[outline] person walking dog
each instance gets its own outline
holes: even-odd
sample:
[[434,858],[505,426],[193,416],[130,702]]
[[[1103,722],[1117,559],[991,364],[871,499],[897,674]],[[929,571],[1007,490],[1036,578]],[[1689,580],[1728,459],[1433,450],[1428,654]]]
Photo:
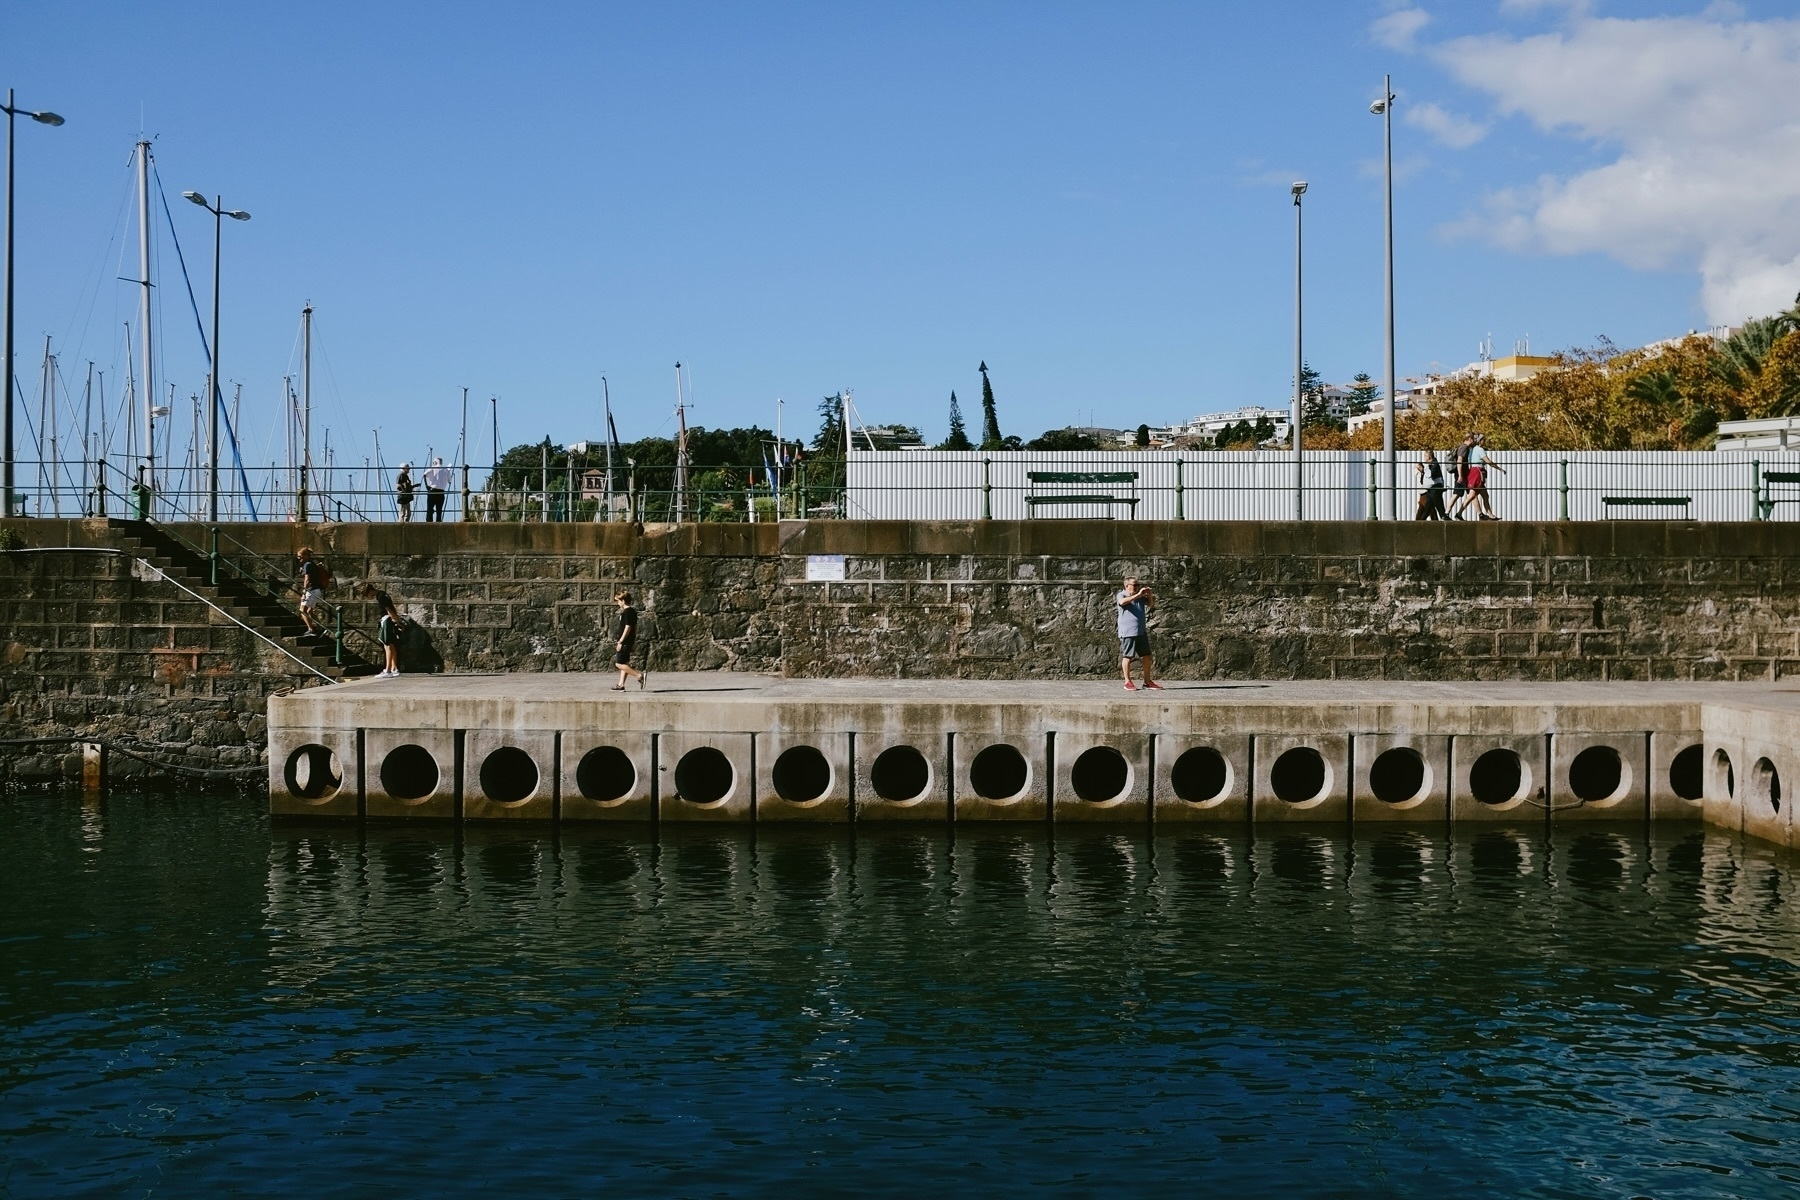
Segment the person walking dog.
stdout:
[[1161,690],[1161,685],[1153,680],[1153,665],[1147,629],[1148,611],[1155,606],[1155,596],[1149,588],[1140,586],[1137,577],[1126,577],[1122,590],[1117,595],[1117,629],[1125,690],[1138,690],[1132,679],[1131,664],[1134,659],[1140,660],[1143,688]]

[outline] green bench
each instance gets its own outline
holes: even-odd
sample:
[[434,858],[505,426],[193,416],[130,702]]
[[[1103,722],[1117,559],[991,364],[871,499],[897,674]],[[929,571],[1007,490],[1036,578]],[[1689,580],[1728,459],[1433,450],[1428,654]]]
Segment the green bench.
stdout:
[[1800,472],[1792,471],[1768,471],[1762,473],[1763,494],[1760,500],[1761,514],[1765,519],[1771,515],[1776,503],[1800,501],[1800,496],[1775,496],[1770,485],[1777,484],[1800,484]]
[[1123,505],[1134,514],[1139,498],[1135,494],[1122,496],[1109,492],[1054,492],[1039,494],[1038,485],[1086,486],[1093,485],[1125,485],[1135,492],[1138,472],[1068,472],[1028,471],[1027,475],[1032,490],[1025,498],[1028,516],[1033,515],[1039,506],[1082,505],[1105,505],[1110,519],[1112,505]]
[[1681,496],[1603,496],[1601,500],[1609,520],[1612,516],[1612,509],[1617,507],[1628,508],[1647,508],[1652,507],[1681,509],[1683,518],[1686,518],[1686,511],[1691,502],[1691,497]]

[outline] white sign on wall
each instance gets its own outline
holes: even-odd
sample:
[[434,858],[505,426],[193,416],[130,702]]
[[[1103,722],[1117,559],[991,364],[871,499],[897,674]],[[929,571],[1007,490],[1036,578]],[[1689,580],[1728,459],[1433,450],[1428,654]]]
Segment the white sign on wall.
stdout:
[[846,579],[844,555],[807,555],[805,581],[842,581]]

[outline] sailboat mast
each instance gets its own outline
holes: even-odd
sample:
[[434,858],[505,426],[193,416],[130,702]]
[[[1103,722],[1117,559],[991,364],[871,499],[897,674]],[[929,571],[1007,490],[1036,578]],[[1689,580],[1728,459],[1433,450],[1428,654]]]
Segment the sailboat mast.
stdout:
[[469,520],[469,498],[470,494],[467,434],[467,413],[469,388],[463,387],[461,429],[459,436],[459,456],[461,460],[461,519],[465,521]]
[[303,524],[309,521],[308,499],[309,495],[310,439],[311,330],[313,309],[309,304],[303,307],[303,352],[301,434],[297,504],[297,520]]
[[134,515],[147,520],[151,515],[155,461],[154,401],[155,395],[153,360],[150,228],[150,209],[148,191],[150,144],[149,140],[140,140],[137,144],[139,196],[140,272],[140,329],[145,431],[144,456],[140,474],[140,508]]
[[89,463],[92,438],[93,386],[94,376],[94,364],[90,359],[87,364],[87,378],[84,395],[84,416],[82,438],[82,498],[83,516],[90,515],[89,506],[89,499],[91,488]]
[[603,403],[606,426],[606,464],[604,488],[604,520],[611,521],[612,509],[614,458],[614,423],[610,408],[610,393],[607,378],[603,375]]
[[675,486],[675,519],[678,523],[685,518],[687,499],[688,469],[688,454],[687,431],[685,420],[685,403],[682,388],[681,364],[677,361],[676,366],[678,435]]

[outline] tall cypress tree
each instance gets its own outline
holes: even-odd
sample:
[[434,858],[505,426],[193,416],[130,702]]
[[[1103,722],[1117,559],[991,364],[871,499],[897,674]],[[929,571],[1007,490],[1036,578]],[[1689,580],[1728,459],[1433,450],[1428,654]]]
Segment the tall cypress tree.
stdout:
[[1005,447],[998,423],[996,403],[984,360],[978,368],[982,376],[983,396],[983,433],[979,449],[986,451],[1000,450]]
[[949,420],[949,435],[937,448],[946,451],[966,451],[974,448],[967,435],[964,421],[956,394],[953,390],[950,395]]

